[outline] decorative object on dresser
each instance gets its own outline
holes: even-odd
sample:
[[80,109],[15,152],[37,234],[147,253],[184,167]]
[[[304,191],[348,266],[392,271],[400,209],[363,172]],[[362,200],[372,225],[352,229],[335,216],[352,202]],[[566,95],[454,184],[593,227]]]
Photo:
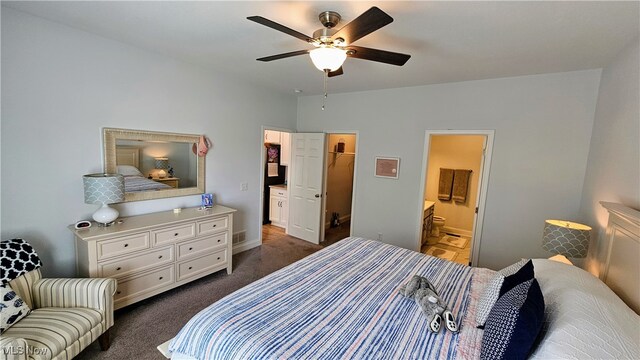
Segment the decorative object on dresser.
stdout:
[[161,179],[166,178],[167,174],[165,170],[168,170],[169,166],[169,162],[168,164],[169,159],[166,157],[157,157],[159,158],[155,158],[155,168],[159,170],[158,173],[158,177]]
[[226,268],[228,274],[232,273],[232,246],[231,237],[233,226],[233,213],[237,210],[217,205],[209,209],[189,208],[183,209],[179,212],[168,211],[122,218],[123,222],[107,228],[99,227],[76,230],[72,225],[68,228],[75,233],[77,264],[78,273],[82,276],[93,277],[113,277],[119,281],[113,304],[116,309],[126,306]]
[[[42,278],[40,268],[41,264],[38,255],[30,244],[22,239],[13,239],[0,242],[0,257],[3,261],[2,281],[3,301],[10,301],[12,306],[20,309],[22,318],[17,317],[5,318],[7,308],[2,307],[3,329],[0,339],[1,359],[71,359],[98,338],[102,351],[109,348],[109,329],[113,324],[113,295],[116,289],[116,280],[107,278],[82,279],[78,278],[64,278],[50,279]],[[5,320],[11,322],[10,328],[4,325]],[[7,264],[12,264],[12,269],[3,268]]]
[[591,227],[581,224],[573,222],[561,220],[546,220],[544,230],[542,247],[546,250],[558,255],[549,258],[550,259],[568,264],[572,264],[566,257],[583,258],[587,256],[590,237]]
[[84,193],[85,203],[90,204],[101,204],[101,206],[93,215],[93,219],[101,225],[107,226],[118,218],[119,212],[107,205],[121,202],[125,200],[124,177],[120,174],[113,174],[99,173],[97,174],[89,174],[83,176]]

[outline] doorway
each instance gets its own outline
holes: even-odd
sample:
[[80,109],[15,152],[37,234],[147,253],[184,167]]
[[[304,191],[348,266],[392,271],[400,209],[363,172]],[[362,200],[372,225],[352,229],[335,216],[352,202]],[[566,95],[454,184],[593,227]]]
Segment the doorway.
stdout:
[[353,197],[356,151],[356,133],[329,133],[327,141],[326,165],[325,174],[324,230],[324,235],[321,241],[321,245],[328,246],[351,235],[351,220]]
[[420,212],[421,226],[419,247],[421,252],[437,257],[467,265],[477,265],[481,238],[481,230],[488,179],[491,149],[493,141],[493,131],[427,131],[426,135],[423,173],[424,179],[422,183],[423,203]]
[[290,143],[291,135],[290,130],[285,129],[263,128],[261,146],[261,160],[260,167],[261,171],[260,184],[261,195],[260,200],[260,217],[259,246],[267,238],[281,236],[286,233],[289,215],[288,205],[289,201],[288,183],[290,162]]

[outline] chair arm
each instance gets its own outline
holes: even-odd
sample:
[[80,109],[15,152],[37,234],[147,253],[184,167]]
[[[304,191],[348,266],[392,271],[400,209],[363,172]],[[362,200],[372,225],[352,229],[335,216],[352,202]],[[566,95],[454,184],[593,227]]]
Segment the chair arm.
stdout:
[[108,329],[113,325],[113,296],[116,290],[117,284],[117,280],[110,278],[45,278],[37,281],[33,286],[33,297],[35,308],[52,307],[59,307],[63,308],[76,307],[81,307],[92,308],[102,312]]
[[0,339],[0,360],[28,360],[29,351],[27,343],[25,339],[21,338],[2,336]]

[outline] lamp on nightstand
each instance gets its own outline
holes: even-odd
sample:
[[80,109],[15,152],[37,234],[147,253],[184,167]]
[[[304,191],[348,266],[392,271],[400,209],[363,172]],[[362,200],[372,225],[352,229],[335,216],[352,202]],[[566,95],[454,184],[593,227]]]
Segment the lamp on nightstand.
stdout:
[[118,218],[119,212],[107,205],[120,202],[125,201],[124,177],[120,174],[112,174],[98,173],[96,174],[83,175],[84,193],[85,203],[90,204],[101,204],[101,206],[93,215],[93,219],[102,225],[107,226]]
[[165,170],[166,170],[170,167],[168,162],[170,160],[166,157],[158,157],[160,158],[155,158],[155,168],[160,170],[158,173],[159,178],[165,178],[167,174]]
[[573,222],[561,220],[546,220],[544,230],[542,248],[557,255],[550,258],[552,260],[572,264],[566,257],[583,258],[587,256],[591,227],[581,224]]

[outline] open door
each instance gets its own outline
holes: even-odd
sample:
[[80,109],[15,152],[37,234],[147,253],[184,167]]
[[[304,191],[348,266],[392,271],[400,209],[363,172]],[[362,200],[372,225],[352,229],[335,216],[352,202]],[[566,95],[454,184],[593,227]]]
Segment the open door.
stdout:
[[292,133],[291,138],[291,154],[289,192],[289,219],[288,234],[293,236],[316,244],[320,243],[322,232],[322,205],[324,170],[325,134],[321,133]]

